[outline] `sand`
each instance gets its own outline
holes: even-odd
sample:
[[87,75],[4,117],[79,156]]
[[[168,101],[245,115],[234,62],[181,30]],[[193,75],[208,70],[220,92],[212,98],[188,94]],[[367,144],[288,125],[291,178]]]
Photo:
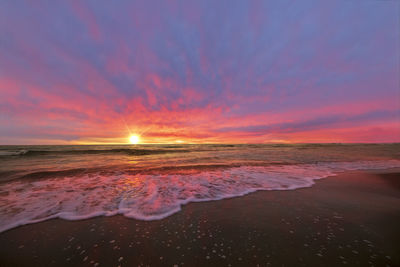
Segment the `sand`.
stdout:
[[163,220],[146,222],[125,218],[121,216],[99,217],[81,221],[68,221],[57,219],[16,228],[0,234],[0,266],[175,266],[341,266],[400,266],[400,169],[393,169],[384,171],[350,172],[320,180],[313,187],[291,191],[265,191],[253,193],[246,196],[224,200],[189,204],[183,207],[182,211]]

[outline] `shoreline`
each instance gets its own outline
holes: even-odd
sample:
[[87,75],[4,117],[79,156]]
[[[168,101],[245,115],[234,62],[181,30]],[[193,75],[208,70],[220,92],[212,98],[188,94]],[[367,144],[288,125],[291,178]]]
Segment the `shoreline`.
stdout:
[[400,222],[400,168],[383,170],[351,171],[316,180],[313,186],[291,190],[258,191],[239,197],[228,198],[216,201],[191,202],[182,206],[182,210],[164,219],[152,221],[141,221],[118,215],[108,217],[102,216],[76,221],[52,219],[37,223],[24,225],[0,233],[0,266],[53,266],[82,265],[87,266],[148,265],[155,266],[176,264],[180,266],[223,265],[228,266],[261,265],[319,265],[328,263],[334,265],[400,265],[400,230],[396,229]]
[[51,216],[30,221],[26,221],[26,219],[15,222],[8,226],[0,229],[0,234],[7,231],[26,225],[34,224],[44,222],[48,220],[58,219],[70,221],[79,221],[104,216],[104,217],[121,216],[131,219],[142,221],[147,221],[162,220],[172,215],[181,211],[183,207],[192,203],[217,201],[245,196],[260,191],[289,191],[309,188],[315,185],[317,181],[342,174],[356,171],[369,173],[380,172],[389,172],[398,169],[400,173],[400,167],[389,167],[385,169],[381,168],[352,170],[342,170],[335,172],[334,171],[327,175],[315,178],[309,178],[306,183],[302,185],[290,186],[279,185],[279,188],[254,188],[245,190],[235,194],[216,197],[207,199],[186,199],[180,202],[178,208],[167,212],[163,214],[149,216],[141,214],[132,216],[126,215],[125,211],[118,210],[110,211],[98,211],[83,215],[74,215],[70,212],[66,211],[51,215]]

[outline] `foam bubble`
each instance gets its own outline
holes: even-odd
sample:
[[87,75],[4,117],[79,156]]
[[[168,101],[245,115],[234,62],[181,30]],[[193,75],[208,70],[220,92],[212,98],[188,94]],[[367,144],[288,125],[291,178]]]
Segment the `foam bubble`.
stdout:
[[0,185],[0,232],[25,224],[38,222],[53,218],[60,218],[70,220],[80,220],[102,215],[107,216],[122,214],[127,217],[144,220],[155,220],[164,218],[179,211],[182,205],[191,202],[215,200],[244,195],[259,190],[290,190],[312,186],[315,179],[326,177],[341,171],[363,169],[380,169],[396,167],[400,167],[400,161],[396,160],[388,161],[374,161],[344,162],[275,166],[248,166],[203,172],[195,174],[187,174],[131,175],[122,173],[105,176],[95,174],[29,181],[14,181]]
[[4,150],[6,151],[0,151],[0,156],[12,156],[23,155],[29,152],[28,150],[22,150],[10,151]]

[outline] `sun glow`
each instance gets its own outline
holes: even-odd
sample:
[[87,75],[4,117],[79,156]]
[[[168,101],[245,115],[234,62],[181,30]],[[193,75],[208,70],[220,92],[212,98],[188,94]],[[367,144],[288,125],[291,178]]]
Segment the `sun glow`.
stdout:
[[137,135],[131,135],[129,139],[130,143],[133,144],[138,144],[140,141],[140,137]]

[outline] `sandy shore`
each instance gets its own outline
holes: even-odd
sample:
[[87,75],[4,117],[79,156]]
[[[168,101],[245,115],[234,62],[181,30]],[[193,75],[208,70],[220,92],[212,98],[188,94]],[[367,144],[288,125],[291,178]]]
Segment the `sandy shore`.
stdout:
[[182,211],[163,220],[147,222],[128,219],[121,216],[94,218],[82,221],[67,221],[58,219],[20,227],[0,234],[0,266],[147,266],[293,266],[400,266],[400,169],[393,169],[382,172],[351,172],[320,180],[313,187],[291,191],[268,191],[258,192],[242,197],[210,202],[194,203],[185,206]]

